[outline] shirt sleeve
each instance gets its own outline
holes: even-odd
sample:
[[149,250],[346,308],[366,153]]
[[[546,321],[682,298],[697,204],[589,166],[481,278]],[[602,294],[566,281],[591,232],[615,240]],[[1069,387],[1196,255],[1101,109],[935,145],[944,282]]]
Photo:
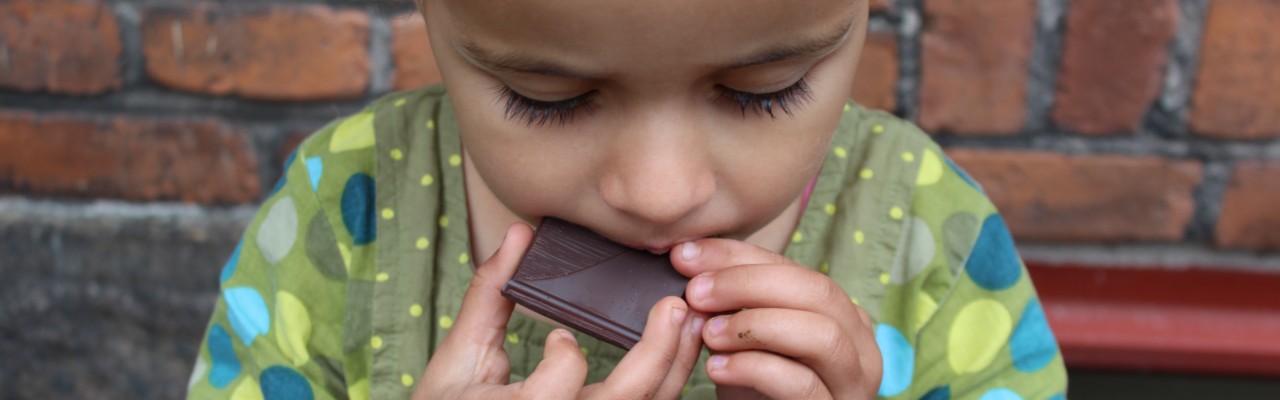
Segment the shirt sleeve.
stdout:
[[190,399],[263,398],[327,399],[349,397],[344,368],[344,307],[348,260],[335,238],[332,221],[326,215],[316,194],[322,162],[300,155],[306,150],[297,150],[286,162],[283,176],[254,218],[220,274],[220,292],[204,338],[201,342],[188,393]]
[[884,360],[884,375],[879,393],[882,398],[921,399],[1040,399],[1065,397],[1066,375],[1059,350],[1031,281],[1004,222],[979,185],[931,144],[918,154],[920,166],[908,218],[904,220],[904,235],[891,274],[896,285],[886,294],[886,313],[876,328],[876,335]]

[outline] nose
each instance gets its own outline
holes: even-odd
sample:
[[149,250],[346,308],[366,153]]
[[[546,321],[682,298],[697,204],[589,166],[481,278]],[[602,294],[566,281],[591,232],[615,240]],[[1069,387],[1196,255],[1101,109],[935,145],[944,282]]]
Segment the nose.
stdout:
[[647,113],[647,117],[632,119],[626,128],[615,130],[609,147],[610,157],[601,176],[600,189],[604,200],[609,206],[654,225],[670,225],[693,213],[712,199],[717,183],[707,137],[684,111],[671,110],[667,112]]

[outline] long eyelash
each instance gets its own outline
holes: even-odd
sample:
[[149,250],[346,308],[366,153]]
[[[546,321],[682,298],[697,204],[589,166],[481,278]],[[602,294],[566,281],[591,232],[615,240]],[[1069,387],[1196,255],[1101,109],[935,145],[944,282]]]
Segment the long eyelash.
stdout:
[[793,108],[802,105],[811,99],[812,95],[805,79],[801,78],[795,84],[778,91],[767,93],[753,93],[740,91],[721,86],[721,93],[720,98],[728,98],[741,108],[743,116],[750,110],[759,115],[769,114],[770,118],[776,119],[775,108],[779,109],[791,116]]
[[586,109],[591,93],[587,93],[570,99],[550,102],[531,99],[516,92],[506,85],[500,85],[498,89],[501,96],[505,98],[504,114],[507,119],[523,119],[527,126],[542,126],[552,122],[561,125],[572,121],[578,111]]

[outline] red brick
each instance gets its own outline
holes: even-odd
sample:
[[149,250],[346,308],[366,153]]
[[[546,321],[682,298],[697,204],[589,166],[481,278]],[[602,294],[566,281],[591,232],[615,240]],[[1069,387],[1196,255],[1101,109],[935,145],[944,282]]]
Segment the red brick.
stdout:
[[159,83],[179,90],[216,95],[232,94],[251,99],[297,101],[359,98],[365,94],[370,78],[370,64],[368,59],[369,17],[366,13],[350,10],[337,11],[320,5],[217,7],[204,3],[187,7],[166,6],[148,9],[142,22],[144,52],[149,76]]
[[1017,238],[1025,240],[1077,242],[1180,241],[1193,215],[1194,201],[1192,192],[1202,179],[1202,165],[1194,161],[1178,161],[1148,156],[1086,155],[1072,156],[1036,151],[1003,151],[956,149],[947,153],[983,186]]
[[392,47],[395,71],[395,77],[393,87],[397,90],[403,90],[442,82],[441,75],[433,55],[431,46],[423,17],[415,12],[403,14],[394,18],[393,27],[393,40]]
[[930,0],[925,3],[919,123],[926,131],[965,134],[989,134],[1000,135],[1017,133],[1024,125],[1029,61],[1034,37],[1035,0]]
[[1223,247],[1268,250],[1280,249],[1280,188],[1280,162],[1249,161],[1240,163],[1235,169],[1229,186],[1224,196],[1216,229],[1216,240],[1218,245]]
[[92,0],[11,0],[0,3],[0,87],[28,91],[47,91],[52,93],[82,95],[99,94],[122,87],[120,64],[122,49],[117,21],[108,5]]
[[1280,137],[1280,69],[1280,27],[1280,1],[1268,0],[1216,0],[1211,3],[1205,24],[1189,121],[1192,130],[1205,136],[1227,139],[1259,139]]
[[1167,47],[1174,36],[1178,22],[1179,11],[1175,0],[1072,0],[1067,18],[1066,34],[1053,116],[1054,122],[1067,130],[1086,134],[1134,133],[1139,129],[1142,119],[1160,91],[1167,54]]
[[243,203],[255,201],[260,191],[257,160],[246,136],[220,122],[206,119],[162,119],[93,117],[67,114],[39,115],[29,112],[0,111],[0,192],[79,197],[107,197],[141,201],[166,200],[206,203]]
[[899,62],[896,36],[890,33],[879,33],[873,32],[868,34],[861,55],[852,92],[852,98],[859,103],[867,107],[891,111],[896,108],[896,85],[899,79]]
[[285,162],[288,158],[315,130],[310,131],[298,131],[287,134],[282,140],[276,152],[276,157],[281,163]]

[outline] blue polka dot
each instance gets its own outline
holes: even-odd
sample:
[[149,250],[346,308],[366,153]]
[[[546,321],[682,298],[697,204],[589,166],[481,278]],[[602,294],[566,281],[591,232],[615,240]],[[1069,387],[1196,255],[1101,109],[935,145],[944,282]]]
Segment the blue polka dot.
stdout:
[[260,385],[264,400],[310,400],[315,398],[309,383],[302,375],[290,368],[283,366],[272,366],[262,372],[259,379]]
[[941,386],[943,387],[938,387],[931,390],[921,397],[919,400],[950,400],[951,396],[950,390],[949,386]]
[[1064,393],[1059,393],[1049,397],[1049,400],[1065,400],[1066,398]]
[[1015,284],[1020,279],[1022,271],[1021,262],[1010,234],[1003,219],[997,214],[993,214],[984,221],[979,236],[965,266],[966,271],[972,280],[984,289],[995,291],[1008,288]]
[[878,324],[876,328],[876,340],[882,355],[883,365],[883,373],[878,395],[888,397],[898,395],[910,387],[914,370],[914,350],[903,334],[894,327],[884,324]]
[[232,327],[245,346],[250,346],[256,337],[267,333],[269,329],[269,314],[265,303],[261,295],[255,289],[244,287],[238,287],[225,290],[223,295],[227,304],[228,316]]
[[207,340],[207,347],[212,359],[212,366],[209,372],[209,381],[211,385],[218,389],[224,388],[237,378],[241,371],[241,365],[234,351],[231,337],[221,325],[215,323],[210,330]]
[[314,190],[318,191],[318,187],[323,171],[323,163],[320,157],[312,157],[306,159],[306,164],[310,182]]
[[981,396],[979,400],[1022,400],[1022,397],[1012,390],[1005,388],[997,388],[988,391]]
[[346,182],[341,201],[341,211],[344,223],[355,244],[362,245],[372,242],[376,237],[375,198],[375,182],[370,176],[362,173],[358,173],[351,176]]
[[980,185],[969,176],[963,169],[958,166],[948,157],[943,157],[948,166],[967,183],[974,188],[982,192],[984,192]]
[[1037,371],[1048,365],[1054,358],[1058,351],[1055,337],[1049,326],[1041,304],[1033,298],[1026,306],[1018,324],[1010,338],[1010,351],[1015,367],[1020,371],[1029,373]]
[[231,277],[234,273],[238,265],[238,261],[240,257],[241,249],[243,242],[239,242],[233,252],[233,253],[227,261],[220,275],[220,284],[225,284]]

